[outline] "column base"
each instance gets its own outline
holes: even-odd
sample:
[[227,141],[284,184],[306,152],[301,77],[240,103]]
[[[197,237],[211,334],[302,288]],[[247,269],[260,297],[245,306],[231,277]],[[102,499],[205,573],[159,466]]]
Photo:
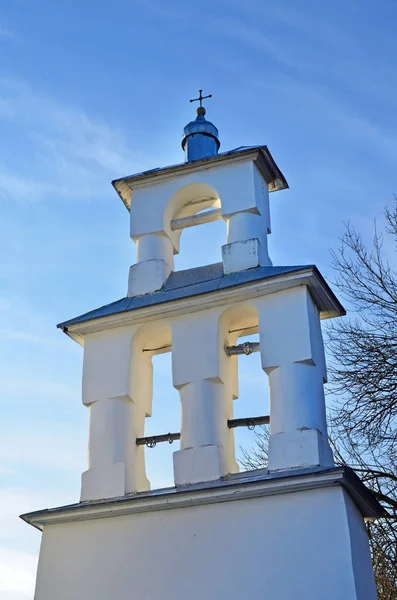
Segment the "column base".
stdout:
[[313,466],[330,467],[334,467],[334,462],[332,452],[327,439],[316,429],[301,429],[293,431],[270,435],[269,445],[268,466],[269,471],[278,471],[296,468],[301,468]]
[[176,486],[207,481],[216,480],[228,474],[228,471],[222,456],[224,450],[222,446],[212,445],[195,448],[190,448],[177,451],[173,454],[174,472],[174,480]]
[[253,238],[245,240],[233,242],[222,246],[222,256],[224,269],[224,273],[227,274],[243,271],[260,266],[271,266],[272,264],[270,259],[264,249],[262,245],[257,238]]
[[[150,489],[150,483],[145,476],[141,476],[139,481],[134,482],[133,486],[127,481],[126,472],[127,465],[123,462],[118,462],[105,467],[97,468],[92,468],[82,473],[82,484],[80,501],[86,501],[106,499],[124,496],[126,493],[146,491]],[[129,489],[132,487],[137,489]]]
[[167,280],[172,271],[170,266],[163,259],[153,259],[134,264],[130,267],[128,285],[127,297],[134,297],[154,292],[160,290]]

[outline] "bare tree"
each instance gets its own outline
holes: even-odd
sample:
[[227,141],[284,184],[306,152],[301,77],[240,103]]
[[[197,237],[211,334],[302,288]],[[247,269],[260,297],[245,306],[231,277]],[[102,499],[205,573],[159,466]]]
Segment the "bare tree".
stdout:
[[336,284],[354,316],[349,319],[338,320],[327,328],[328,338],[327,347],[331,355],[329,367],[330,391],[339,398],[331,416],[331,431],[337,460],[350,464],[390,514],[390,518],[380,519],[367,525],[371,548],[379,600],[397,600],[397,594],[397,343],[397,274],[390,262],[396,257],[397,241],[397,202],[392,209],[385,208],[385,227],[380,234],[375,224],[372,246],[368,250],[361,235],[348,224],[338,252],[333,253],[333,266],[337,274]]
[[[367,247],[361,235],[351,225],[347,226],[338,251],[332,253],[333,265],[337,276],[335,284],[348,304],[351,317],[338,320],[327,327],[326,345],[331,358],[329,362],[329,389],[333,396],[333,409],[330,416],[332,442],[337,462],[350,464],[391,516],[367,524],[379,600],[397,600],[397,340],[397,273],[389,262],[397,257],[397,200],[392,209],[385,208],[385,225],[381,234],[375,226],[371,248]],[[255,433],[255,448],[242,452],[241,464],[246,468],[256,468],[267,465],[268,430],[263,428]]]
[[267,467],[268,459],[268,449],[270,432],[268,425],[264,425],[254,429],[255,442],[253,447],[248,450],[244,448],[240,448],[241,454],[239,461],[242,467],[247,470]]

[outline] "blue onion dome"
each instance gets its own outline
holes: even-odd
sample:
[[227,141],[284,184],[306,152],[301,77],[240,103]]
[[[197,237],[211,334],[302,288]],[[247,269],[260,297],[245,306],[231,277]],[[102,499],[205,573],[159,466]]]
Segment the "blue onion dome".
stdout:
[[198,160],[218,154],[220,143],[218,138],[219,134],[218,129],[210,122],[205,119],[206,109],[200,105],[197,109],[197,116],[195,120],[187,124],[184,129],[184,137],[182,141],[182,147],[185,152],[185,161]]

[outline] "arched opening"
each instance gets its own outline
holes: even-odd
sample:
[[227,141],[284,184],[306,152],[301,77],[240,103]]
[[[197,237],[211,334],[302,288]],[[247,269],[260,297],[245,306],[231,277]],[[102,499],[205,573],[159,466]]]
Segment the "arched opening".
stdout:
[[[178,391],[173,387],[172,376],[171,351],[156,353],[152,355],[153,374],[153,387],[152,412],[150,416],[145,419],[145,433],[147,437],[171,433],[179,433],[181,429],[180,408],[180,400]],[[152,448],[149,443],[145,448],[145,455],[146,473],[153,489],[174,486],[173,461],[173,453],[181,448],[179,439],[171,442],[165,441]]]
[[[270,398],[268,377],[262,368],[260,352],[255,352],[248,356],[243,354],[238,356],[239,392],[239,398],[234,404],[235,410],[234,414],[235,418],[242,418],[250,416],[270,415]],[[267,425],[259,425],[252,429],[245,427],[238,428],[235,433],[236,459],[242,471],[255,466],[257,468],[266,466],[267,437],[263,429],[269,429]],[[237,345],[246,342],[259,343],[259,333],[243,335],[237,339]],[[248,464],[247,455],[252,459],[252,465]]]
[[179,448],[179,442],[174,442],[171,446],[167,443],[155,444],[142,441],[160,434],[180,431],[180,408],[179,395],[172,385],[171,350],[172,339],[170,326],[162,321],[143,326],[133,337],[132,344],[131,392],[135,403],[140,425],[137,431],[138,451],[143,469],[152,489],[173,486],[172,453]]
[[[226,325],[226,341],[227,347],[238,348],[242,353],[231,355],[228,361],[234,361],[230,371],[236,379],[233,419],[243,419],[266,416],[270,416],[270,401],[268,377],[262,368],[259,346],[258,315],[256,308],[248,304],[230,307],[222,316]],[[258,441],[262,442],[263,438],[261,426],[249,427],[235,427],[234,434],[236,461],[240,464],[241,470],[246,470],[249,466],[244,458],[245,453],[251,453],[252,449],[258,449]],[[250,354],[244,354],[241,345],[247,342],[251,344],[245,349]],[[266,466],[257,460],[255,466]]]
[[[221,201],[219,195],[215,189],[206,183],[190,183],[176,192],[169,201],[164,216],[164,224],[165,230],[169,229],[169,233],[173,242],[176,256],[175,261],[175,270],[181,270],[209,264],[221,261],[221,248],[226,239],[226,226],[222,218],[221,209]],[[183,242],[181,247],[181,239],[183,231]]]
[[206,223],[199,226],[187,228],[183,232],[180,243],[180,250],[179,254],[175,256],[175,271],[188,269],[220,262],[222,261],[221,246],[225,244],[226,234],[226,226],[223,220]]

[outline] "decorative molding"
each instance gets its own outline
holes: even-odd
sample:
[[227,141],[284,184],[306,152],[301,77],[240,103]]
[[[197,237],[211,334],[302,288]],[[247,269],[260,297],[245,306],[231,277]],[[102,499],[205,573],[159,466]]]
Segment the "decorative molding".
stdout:
[[276,164],[267,146],[256,146],[233,150],[199,160],[176,164],[168,167],[153,169],[147,171],[113,180],[112,184],[120,198],[128,210],[130,210],[131,196],[134,189],[148,185],[152,185],[169,179],[188,174],[237,162],[246,161],[253,161],[268,185],[269,192],[277,191],[288,188],[288,184],[284,176]]
[[337,467],[330,469],[303,469],[274,474],[269,474],[264,469],[231,476],[223,480],[179,487],[162,489],[101,501],[87,502],[29,513],[21,515],[21,519],[40,530],[45,526],[53,524],[68,523],[165,510],[242,500],[333,487],[340,485],[345,489],[361,512],[364,518],[371,519],[377,518],[386,514],[381,506],[351,469],[347,467]]
[[317,269],[311,267],[306,270],[291,274],[287,274],[261,280],[252,281],[248,283],[179,299],[109,315],[86,321],[68,325],[67,330],[68,335],[82,345],[84,335],[115,328],[128,326],[205,310],[220,305],[241,302],[268,294],[274,293],[302,285],[307,286],[320,312],[320,318],[325,319],[341,315],[341,306],[335,299]]

